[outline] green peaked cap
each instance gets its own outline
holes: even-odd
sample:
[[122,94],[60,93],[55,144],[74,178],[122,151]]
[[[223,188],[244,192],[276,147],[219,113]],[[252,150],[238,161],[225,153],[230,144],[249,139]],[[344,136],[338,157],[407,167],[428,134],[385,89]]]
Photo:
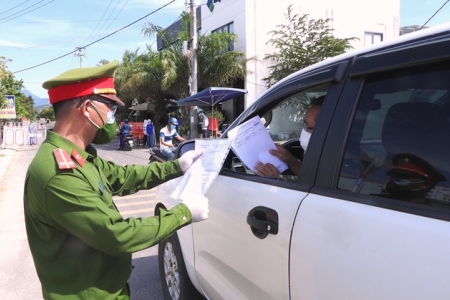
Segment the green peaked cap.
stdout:
[[79,82],[88,81],[94,79],[100,78],[113,77],[114,73],[118,66],[119,62],[117,59],[113,61],[104,65],[96,67],[80,68],[73,69],[65,72],[54,78],[46,81],[42,85],[42,87],[48,90],[63,85]]

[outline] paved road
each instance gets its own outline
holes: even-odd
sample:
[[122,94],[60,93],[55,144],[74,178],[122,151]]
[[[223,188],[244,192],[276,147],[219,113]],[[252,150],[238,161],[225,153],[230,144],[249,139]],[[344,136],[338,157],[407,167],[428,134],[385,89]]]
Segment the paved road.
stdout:
[[[36,274],[27,241],[22,207],[24,177],[29,164],[36,153],[37,148],[30,148],[26,150],[17,152],[5,150],[0,150],[0,164],[4,175],[0,174],[0,285],[0,293],[2,299],[32,300],[42,299],[39,281]],[[157,246],[149,249],[133,254],[133,264],[135,268],[130,279],[130,283],[133,300],[145,300],[150,299],[163,300],[158,272],[157,253]],[[140,217],[153,215],[154,204],[152,200],[154,191],[148,190],[124,197],[115,197],[115,201],[120,211],[125,218],[131,216]],[[117,140],[109,144],[96,147],[100,156],[122,165],[129,164],[148,164],[148,150],[141,148],[136,148],[132,151],[117,151]]]

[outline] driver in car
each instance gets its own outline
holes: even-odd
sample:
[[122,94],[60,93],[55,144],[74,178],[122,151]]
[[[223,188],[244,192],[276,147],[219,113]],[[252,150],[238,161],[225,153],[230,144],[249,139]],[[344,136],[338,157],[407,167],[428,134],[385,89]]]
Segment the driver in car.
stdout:
[[[306,152],[310,137],[316,123],[320,110],[322,106],[325,95],[317,98],[312,101],[308,109],[305,114],[304,119],[304,125],[301,132],[299,140],[302,148]],[[269,149],[269,153],[277,157],[288,165],[289,169],[295,176],[299,175],[301,167],[301,162],[284,147],[276,143],[277,150]],[[269,163],[264,164],[259,160],[256,166],[255,165],[256,174],[260,176],[271,177],[279,177],[281,174],[277,168],[273,165]]]

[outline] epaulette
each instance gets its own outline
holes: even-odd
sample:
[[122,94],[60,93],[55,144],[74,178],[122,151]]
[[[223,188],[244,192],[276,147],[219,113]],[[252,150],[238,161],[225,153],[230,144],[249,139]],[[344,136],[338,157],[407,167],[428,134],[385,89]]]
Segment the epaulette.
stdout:
[[83,167],[85,162],[84,158],[80,155],[76,149],[73,149],[71,154],[72,156],[81,167]]
[[58,148],[53,151],[56,161],[60,170],[67,169],[73,169],[77,167],[70,157],[66,150],[62,149],[63,148]]

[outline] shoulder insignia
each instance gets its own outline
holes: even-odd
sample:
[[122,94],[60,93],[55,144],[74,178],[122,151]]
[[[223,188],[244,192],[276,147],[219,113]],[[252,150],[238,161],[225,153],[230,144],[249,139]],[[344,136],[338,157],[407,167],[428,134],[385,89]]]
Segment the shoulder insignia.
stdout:
[[60,170],[67,169],[73,169],[77,167],[68,154],[64,149],[60,148],[53,150],[53,153],[58,164],[58,166]]
[[85,160],[84,159],[78,152],[76,149],[73,149],[71,155],[82,168],[84,165]]

